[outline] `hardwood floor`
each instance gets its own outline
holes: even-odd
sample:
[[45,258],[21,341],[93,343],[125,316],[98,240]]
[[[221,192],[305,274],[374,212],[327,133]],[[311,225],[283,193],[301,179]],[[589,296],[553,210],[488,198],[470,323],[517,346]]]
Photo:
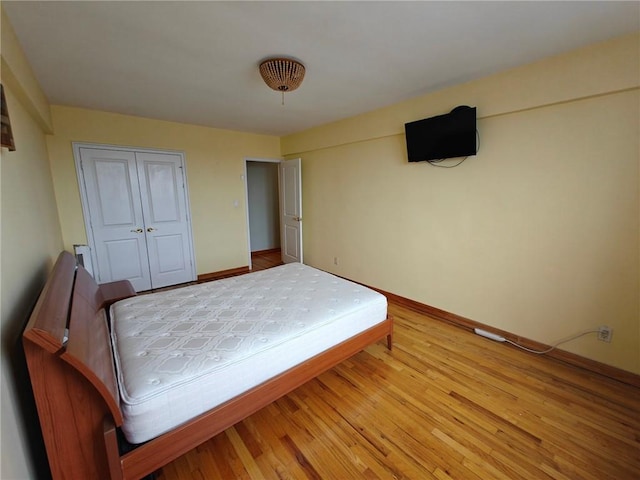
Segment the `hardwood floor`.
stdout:
[[261,252],[256,252],[252,253],[251,257],[252,263],[252,271],[256,271],[265,269],[273,267],[282,264],[281,255],[281,250],[279,249],[270,250]]
[[395,318],[394,350],[388,351],[381,341],[230,428],[162,469],[158,480],[193,479],[452,479],[640,479],[640,389],[542,356],[533,355],[481,337],[392,303],[388,309]]

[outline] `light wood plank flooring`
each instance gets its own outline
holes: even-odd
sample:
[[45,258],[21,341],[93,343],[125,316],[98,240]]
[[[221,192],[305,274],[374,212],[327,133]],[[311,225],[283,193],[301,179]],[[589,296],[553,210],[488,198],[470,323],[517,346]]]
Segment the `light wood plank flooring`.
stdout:
[[282,264],[281,255],[281,250],[275,248],[274,250],[256,253],[252,253],[252,271],[256,271],[265,269],[273,267]]
[[398,305],[390,304],[389,311],[395,318],[394,350],[389,352],[381,341],[162,468],[158,480],[193,479],[430,479],[640,479],[640,389],[559,362],[479,337],[462,329],[416,313]]

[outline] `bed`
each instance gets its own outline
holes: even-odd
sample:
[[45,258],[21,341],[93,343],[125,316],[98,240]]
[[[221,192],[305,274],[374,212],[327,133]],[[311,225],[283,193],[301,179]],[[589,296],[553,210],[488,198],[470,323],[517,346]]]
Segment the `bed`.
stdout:
[[89,478],[140,479],[373,343],[385,339],[391,350],[393,321],[386,313],[386,298],[373,290],[301,264],[291,264],[237,277],[156,293],[137,296],[127,280],[100,285],[65,251],[59,257],[35,307],[22,337],[41,426],[53,478]]

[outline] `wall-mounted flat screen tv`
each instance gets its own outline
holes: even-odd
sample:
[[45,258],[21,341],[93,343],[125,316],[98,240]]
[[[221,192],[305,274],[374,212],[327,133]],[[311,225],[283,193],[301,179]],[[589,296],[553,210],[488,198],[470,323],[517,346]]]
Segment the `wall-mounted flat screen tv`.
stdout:
[[431,161],[457,157],[466,157],[476,154],[476,107],[460,106],[453,109],[450,113],[412,122],[405,124],[406,143],[409,162]]

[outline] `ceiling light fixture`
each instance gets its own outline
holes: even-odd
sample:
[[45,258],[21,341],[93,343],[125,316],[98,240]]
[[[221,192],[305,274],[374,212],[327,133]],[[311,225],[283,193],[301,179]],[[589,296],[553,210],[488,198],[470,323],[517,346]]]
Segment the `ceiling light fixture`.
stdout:
[[288,58],[277,57],[267,59],[261,62],[259,68],[260,73],[265,83],[272,89],[282,93],[282,105],[284,105],[284,93],[293,91],[297,89],[303,81],[305,74],[305,68],[303,64],[295,60]]

